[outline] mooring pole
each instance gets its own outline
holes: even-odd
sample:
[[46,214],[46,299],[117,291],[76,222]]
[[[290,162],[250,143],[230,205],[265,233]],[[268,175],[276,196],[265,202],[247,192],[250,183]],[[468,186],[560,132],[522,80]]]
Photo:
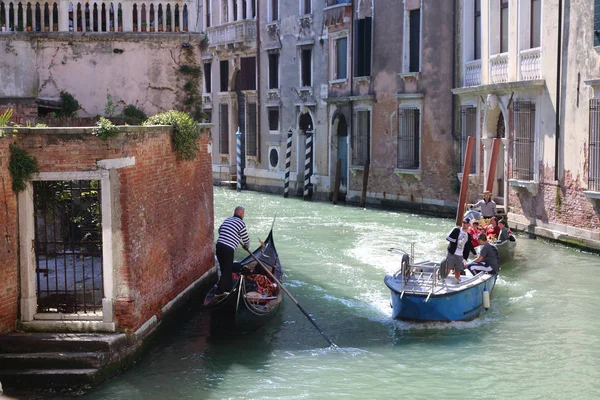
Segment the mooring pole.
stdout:
[[236,146],[237,152],[236,150],[237,172],[237,190],[239,193],[242,189],[242,171],[241,148],[241,136],[242,136],[239,126],[238,129],[236,133],[236,137],[237,141]]
[[341,177],[340,178],[341,172],[341,166],[342,160],[338,158],[336,166],[336,170],[334,188],[333,197],[332,201],[334,205],[336,205],[338,201],[339,191],[340,187],[340,183]]
[[312,160],[312,136],[313,132],[311,131],[309,126],[305,133],[306,137],[305,162],[305,169],[304,174],[305,172],[304,187],[304,200],[311,200],[310,189],[310,183]]
[[290,172],[291,160],[292,142],[292,138],[293,132],[290,126],[287,134],[286,157],[285,171],[284,186],[284,198],[287,198],[289,195],[289,182]]
[[456,219],[456,225],[460,226],[463,219],[464,209],[467,196],[468,192],[469,181],[469,177],[471,166],[471,162],[474,146],[474,137],[468,137],[467,142],[461,184],[458,206],[457,214]]

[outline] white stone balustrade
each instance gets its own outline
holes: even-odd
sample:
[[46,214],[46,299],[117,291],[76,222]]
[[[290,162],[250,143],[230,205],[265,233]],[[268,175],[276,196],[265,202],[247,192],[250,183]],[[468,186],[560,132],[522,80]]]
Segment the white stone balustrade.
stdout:
[[482,71],[481,70],[482,66],[481,64],[481,60],[474,60],[465,63],[464,68],[464,80],[463,86],[466,87],[477,86],[481,85],[481,75]]
[[118,2],[104,1],[85,1],[81,2],[64,0],[44,2],[32,2],[8,0],[0,0],[0,33],[16,31],[35,32],[166,32],[174,33],[179,32],[200,32],[200,21],[198,13],[198,2],[189,0],[179,0],[167,2],[124,0]]
[[211,47],[215,46],[224,45],[256,40],[256,20],[240,20],[234,22],[223,24],[213,27],[207,29],[208,40]]
[[490,57],[490,75],[492,84],[508,82],[508,64],[509,60],[508,53],[500,53]]
[[520,62],[519,64],[520,80],[534,80],[542,78],[541,73],[541,48],[537,47],[538,48],[534,48],[521,51],[519,55]]

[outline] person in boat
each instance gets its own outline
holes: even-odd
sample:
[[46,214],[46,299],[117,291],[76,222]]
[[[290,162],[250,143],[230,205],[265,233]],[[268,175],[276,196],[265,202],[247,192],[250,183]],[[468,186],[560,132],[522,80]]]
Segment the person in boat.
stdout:
[[468,208],[472,209],[473,208],[479,207],[483,218],[488,219],[493,218],[496,214],[496,203],[491,199],[492,193],[489,191],[484,191],[481,195],[484,197],[475,204],[467,204]]
[[234,211],[234,215],[226,219],[220,226],[218,231],[219,235],[217,240],[216,249],[216,255],[220,266],[221,276],[215,291],[215,296],[219,296],[227,294],[232,290],[232,273],[234,257],[234,252],[237,247],[241,243],[244,249],[248,249],[250,242],[246,226],[243,220],[245,212],[244,206],[237,206]]
[[465,262],[465,266],[474,276],[479,272],[483,271],[490,274],[496,274],[499,270],[499,255],[496,247],[488,242],[486,234],[482,232],[478,238],[479,243],[482,247],[478,257],[473,262],[467,263]]
[[468,231],[469,235],[470,235],[473,246],[476,247],[479,245],[478,242],[478,238],[480,231],[479,225],[479,221],[477,219],[473,218],[471,221],[471,226]]
[[485,232],[488,239],[497,239],[500,233],[500,228],[498,225],[498,218],[494,216],[490,219],[490,223],[486,228]]
[[449,243],[447,250],[446,260],[447,262],[447,271],[454,270],[454,275],[456,282],[460,282],[460,278],[461,272],[464,268],[464,261],[468,259],[470,253],[476,255],[475,247],[473,245],[468,230],[470,226],[470,220],[466,218],[463,219],[461,227],[455,227],[448,235],[446,239]]
[[503,218],[498,221],[498,226],[500,230],[497,241],[499,242],[503,242],[509,240],[509,230],[507,226],[506,222]]

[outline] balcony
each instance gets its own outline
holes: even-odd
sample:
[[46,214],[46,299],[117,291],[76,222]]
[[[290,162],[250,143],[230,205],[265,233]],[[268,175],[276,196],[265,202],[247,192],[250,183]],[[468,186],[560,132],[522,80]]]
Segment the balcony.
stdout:
[[541,73],[541,48],[538,47],[521,51],[519,55],[519,66],[520,80],[536,80],[542,78]]
[[477,86],[481,85],[481,60],[474,60],[465,63],[464,70],[464,76],[463,87]]
[[256,20],[241,20],[209,28],[208,29],[209,47],[214,48],[220,46],[255,46],[256,36]]
[[352,21],[352,6],[350,0],[326,0],[325,4],[324,13],[324,24],[327,26],[331,26],[343,23],[343,22],[348,21],[348,22]]
[[500,53],[502,54],[497,54],[490,57],[490,76],[492,84],[503,83],[508,82],[508,53]]

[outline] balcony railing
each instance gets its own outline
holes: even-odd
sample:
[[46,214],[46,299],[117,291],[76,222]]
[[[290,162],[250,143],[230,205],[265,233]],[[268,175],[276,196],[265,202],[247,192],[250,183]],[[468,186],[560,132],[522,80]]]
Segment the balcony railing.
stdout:
[[324,22],[326,26],[331,26],[342,23],[345,20],[352,21],[352,11],[351,4],[350,0],[328,0],[325,2],[325,6],[323,14],[324,18]]
[[465,69],[463,86],[466,87],[477,86],[481,85],[481,60],[474,60],[465,63],[464,69]]
[[519,55],[520,61],[519,67],[520,69],[520,80],[532,80],[541,79],[541,48],[538,47],[521,51]]
[[325,5],[325,7],[329,7],[342,4],[350,4],[351,2],[351,0],[326,0]]
[[208,35],[210,47],[215,47],[220,45],[224,45],[256,41],[256,20],[240,20],[233,22],[209,28],[207,33]]
[[497,54],[490,57],[490,71],[491,83],[495,84],[498,83],[503,83],[508,81],[508,53],[500,53],[502,54]]

